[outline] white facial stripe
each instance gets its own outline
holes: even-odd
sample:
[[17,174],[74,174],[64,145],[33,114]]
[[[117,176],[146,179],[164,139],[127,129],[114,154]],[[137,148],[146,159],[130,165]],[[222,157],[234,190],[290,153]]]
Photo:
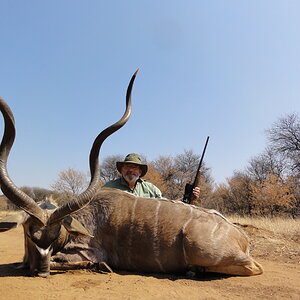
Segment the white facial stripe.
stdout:
[[46,249],[41,248],[36,245],[36,248],[42,256],[47,256],[50,250],[51,246],[51,245]]

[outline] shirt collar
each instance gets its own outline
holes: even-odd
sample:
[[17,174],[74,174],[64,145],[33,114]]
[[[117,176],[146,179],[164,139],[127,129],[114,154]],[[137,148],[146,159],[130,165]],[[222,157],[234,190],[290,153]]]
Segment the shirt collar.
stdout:
[[[128,184],[124,178],[123,177],[123,176],[120,177],[121,183],[121,184],[129,188]],[[140,182],[141,184],[144,180],[140,178],[139,178],[136,183]]]

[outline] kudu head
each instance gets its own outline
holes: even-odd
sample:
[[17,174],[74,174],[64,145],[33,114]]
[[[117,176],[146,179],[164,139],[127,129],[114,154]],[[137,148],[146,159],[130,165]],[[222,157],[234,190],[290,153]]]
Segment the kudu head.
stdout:
[[0,232],[8,230],[22,224],[24,229],[25,249],[24,263],[29,269],[31,275],[36,275],[42,277],[47,277],[50,273],[50,259],[52,255],[60,250],[67,242],[70,234],[86,236],[90,236],[87,230],[70,215],[86,206],[91,201],[99,186],[100,177],[99,154],[101,146],[105,139],[123,126],[128,120],[131,114],[131,92],[136,75],[138,71],[136,71],[132,77],[127,89],[126,98],[126,109],[121,119],[101,132],[95,139],[90,152],[89,160],[91,179],[87,189],[71,201],[59,207],[43,207],[38,205],[35,201],[16,186],[10,178],[7,169],[7,160],[15,138],[15,124],[13,114],[6,102],[0,98],[0,107],[4,120],[4,132],[0,148],[0,183],[3,194],[13,203],[23,211],[19,214],[10,216],[0,222]]

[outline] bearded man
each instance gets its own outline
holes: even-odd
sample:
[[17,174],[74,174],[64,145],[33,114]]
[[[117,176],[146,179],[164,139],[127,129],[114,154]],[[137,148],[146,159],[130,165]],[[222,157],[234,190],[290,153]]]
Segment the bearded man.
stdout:
[[148,170],[148,166],[142,163],[140,157],[136,153],[131,153],[125,157],[124,161],[120,161],[116,162],[117,169],[121,175],[121,177],[115,180],[110,181],[105,184],[104,187],[115,188],[132,193],[137,196],[147,198],[162,198],[162,193],[156,186],[150,182],[141,178],[146,174]]
[[[121,175],[121,177],[115,180],[110,181],[105,184],[104,187],[115,188],[128,192],[140,197],[149,198],[162,198],[162,194],[158,187],[149,181],[140,178],[146,175],[148,170],[148,166],[142,163],[140,158],[138,154],[132,153],[125,157],[124,161],[120,161],[116,162],[117,169]],[[193,194],[198,198],[201,190],[197,187],[193,190]]]

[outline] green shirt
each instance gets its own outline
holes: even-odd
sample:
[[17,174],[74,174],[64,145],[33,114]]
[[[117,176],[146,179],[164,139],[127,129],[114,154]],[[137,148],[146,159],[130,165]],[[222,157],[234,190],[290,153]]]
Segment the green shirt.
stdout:
[[136,183],[135,187],[132,191],[129,187],[126,181],[125,181],[123,177],[121,177],[117,179],[112,181],[107,182],[104,186],[105,187],[120,189],[121,190],[126,191],[140,197],[147,198],[161,198],[162,196],[161,192],[155,185],[148,181],[139,178]]

